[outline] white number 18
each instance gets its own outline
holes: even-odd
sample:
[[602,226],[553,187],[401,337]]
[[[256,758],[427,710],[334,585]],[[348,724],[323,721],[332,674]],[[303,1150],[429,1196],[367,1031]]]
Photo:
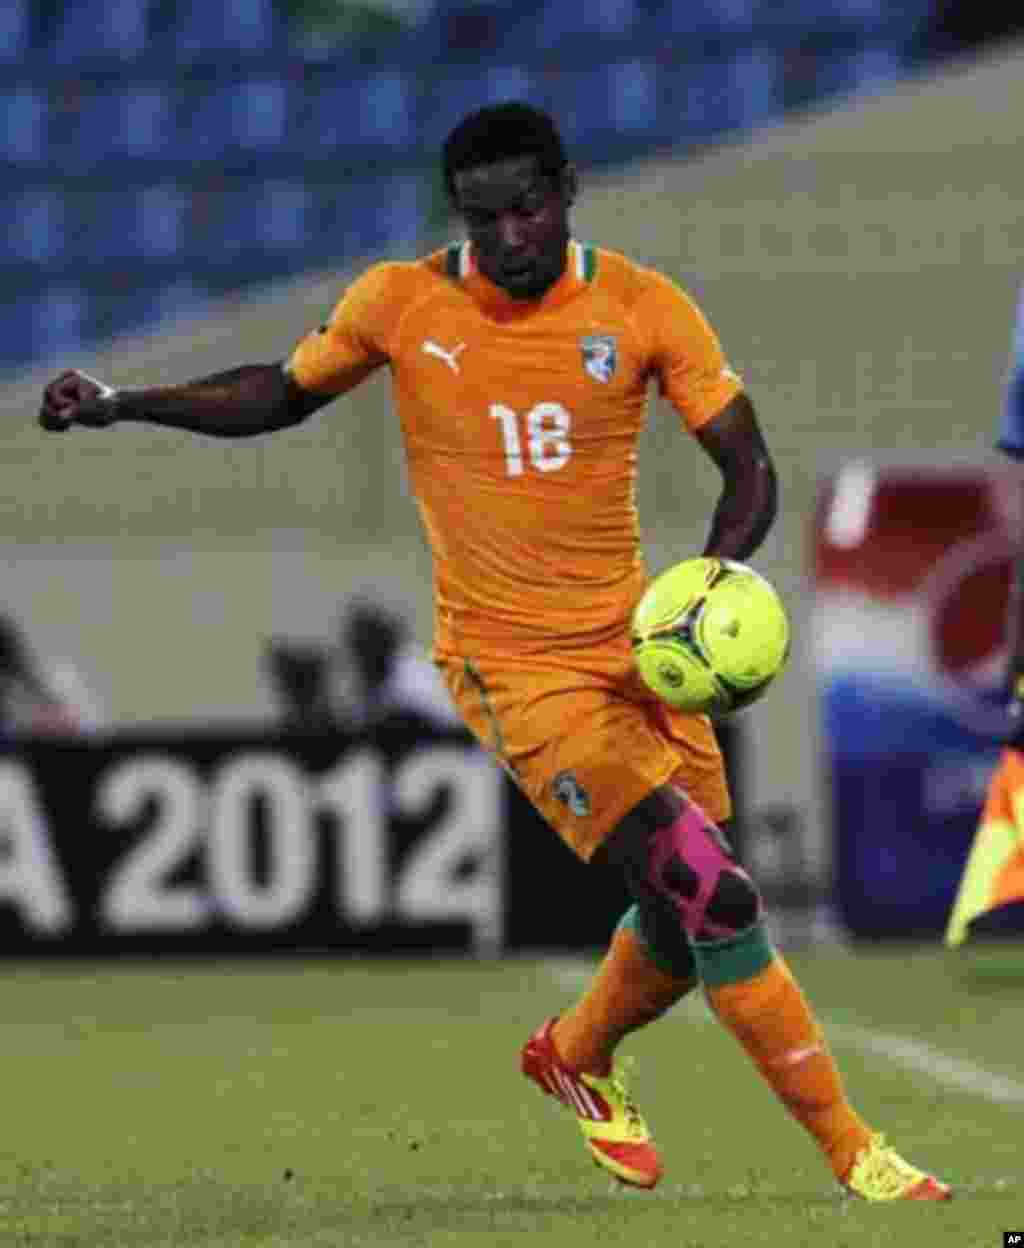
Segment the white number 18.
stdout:
[[[552,402],[542,402],[533,407],[525,416],[526,440],[530,462],[538,471],[549,472],[563,468],[572,455],[572,448],[568,437],[571,424],[570,414],[562,405]],[[524,468],[523,442],[520,436],[518,413],[503,404],[491,404],[490,416],[499,422],[504,446],[506,470],[509,477],[522,475]]]

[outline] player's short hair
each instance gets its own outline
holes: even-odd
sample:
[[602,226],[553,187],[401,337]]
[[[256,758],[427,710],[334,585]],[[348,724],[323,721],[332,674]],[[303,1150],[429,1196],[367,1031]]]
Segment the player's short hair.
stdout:
[[542,172],[557,176],[566,166],[567,158],[561,137],[554,120],[546,113],[523,102],[509,101],[484,107],[468,115],[451,131],[443,145],[442,168],[445,186],[449,195],[455,198],[455,175],[462,170],[527,155],[536,156]]

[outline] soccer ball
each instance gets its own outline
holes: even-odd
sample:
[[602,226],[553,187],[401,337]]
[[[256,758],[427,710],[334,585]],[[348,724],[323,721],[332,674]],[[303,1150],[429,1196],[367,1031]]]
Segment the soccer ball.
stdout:
[[787,616],[778,594],[768,580],[741,562],[711,557],[700,557],[684,561],[661,574],[649,586],[632,614],[631,633],[633,658],[640,678],[665,703],[685,711],[725,714],[750,704],[762,695],[786,663],[791,640]]

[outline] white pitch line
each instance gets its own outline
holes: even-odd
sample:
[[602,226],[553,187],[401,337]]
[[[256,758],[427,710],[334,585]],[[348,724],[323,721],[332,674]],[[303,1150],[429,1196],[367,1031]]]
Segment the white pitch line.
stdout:
[[[884,1058],[894,1064],[926,1076],[948,1088],[976,1096],[1002,1106],[1024,1106],[1024,1082],[989,1070],[964,1059],[952,1056],[922,1041],[900,1034],[879,1031],[826,1019],[821,1021],[829,1039],[837,1045]],[[586,963],[564,959],[552,959],[544,964],[551,979],[567,990],[578,991],[589,981],[593,970]],[[672,1012],[672,1018],[689,1023],[705,1024],[715,1022],[702,997],[693,994]]]
[[952,1056],[926,1043],[904,1035],[875,1031],[847,1024],[829,1023],[826,1019],[825,1026],[828,1036],[836,1042],[869,1054],[883,1057],[896,1064],[925,1075],[949,1088],[965,1092],[1002,1106],[1024,1106],[1024,1083],[989,1070],[964,1059]]

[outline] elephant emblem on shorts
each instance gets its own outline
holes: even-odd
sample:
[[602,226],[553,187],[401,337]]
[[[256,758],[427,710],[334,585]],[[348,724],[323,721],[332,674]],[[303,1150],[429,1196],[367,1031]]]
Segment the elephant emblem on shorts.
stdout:
[[589,795],[571,771],[562,771],[555,777],[552,785],[553,793],[557,799],[565,804],[574,815],[582,817],[591,814],[591,805]]

